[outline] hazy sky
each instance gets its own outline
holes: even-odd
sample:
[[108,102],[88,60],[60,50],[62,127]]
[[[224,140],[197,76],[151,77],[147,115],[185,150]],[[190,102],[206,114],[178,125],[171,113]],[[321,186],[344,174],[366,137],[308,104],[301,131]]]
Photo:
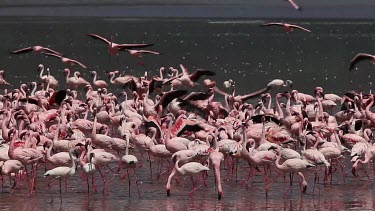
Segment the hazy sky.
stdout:
[[2,0],[0,7],[0,16],[95,16],[126,17],[171,17],[175,18],[179,17],[200,18],[375,18],[375,0],[294,0],[304,9],[301,11],[297,11],[285,0],[167,0],[163,1],[159,0],[77,0]]

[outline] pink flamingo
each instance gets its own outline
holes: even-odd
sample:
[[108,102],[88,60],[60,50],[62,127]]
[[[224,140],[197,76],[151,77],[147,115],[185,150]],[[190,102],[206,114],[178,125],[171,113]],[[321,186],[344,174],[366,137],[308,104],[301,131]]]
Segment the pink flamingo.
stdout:
[[108,51],[110,55],[114,55],[118,56],[119,53],[117,52],[122,51],[127,49],[138,48],[139,48],[151,46],[154,44],[118,44],[113,42],[113,36],[111,36],[111,41],[108,41],[107,39],[96,34],[91,33],[87,35],[95,39],[101,40],[101,41],[105,42],[108,46]]
[[66,57],[61,56],[61,55],[50,53],[42,53],[45,55],[54,57],[59,58],[60,58],[63,63],[71,66],[76,65],[78,65],[85,69],[87,68],[86,66],[76,60],[71,59]]
[[17,188],[20,182],[21,178],[20,171],[24,169],[24,167],[20,161],[16,160],[8,160],[6,161],[0,161],[0,173],[3,175],[8,175],[10,179],[11,177],[11,175],[14,174],[19,177],[17,182],[15,179],[15,184],[12,192],[11,193]]
[[70,167],[63,166],[57,167],[48,171],[44,174],[44,177],[50,176],[55,177],[48,183],[48,187],[50,187],[52,183],[55,179],[59,179],[60,185],[60,195],[62,191],[61,186],[61,179],[63,178],[67,179],[66,178],[75,174],[76,165],[76,161],[74,160],[72,155],[74,150],[72,149],[68,151],[70,152],[69,153],[72,164],[72,166]]
[[217,185],[218,197],[219,201],[222,198],[224,193],[223,192],[221,181],[220,168],[221,162],[224,161],[224,154],[220,152],[219,153],[219,149],[217,146],[217,141],[215,136],[213,134],[212,136],[214,140],[214,145],[215,143],[214,149],[209,155],[209,160],[211,165],[213,166],[214,170],[215,177]]
[[288,32],[290,32],[294,30],[295,29],[299,29],[307,32],[311,32],[311,31],[303,27],[297,25],[285,23],[267,23],[262,25],[263,26],[280,26],[284,27],[284,29]]
[[103,80],[97,80],[97,72],[95,71],[91,71],[91,74],[94,76],[93,81],[93,85],[97,87],[98,88],[104,88],[108,86],[108,84]]
[[52,53],[58,55],[62,55],[62,54],[56,51],[49,48],[48,48],[41,46],[34,46],[30,47],[24,48],[10,52],[13,54],[18,54],[27,53],[33,51],[34,51],[38,53],[43,53],[47,52]]
[[[285,162],[281,164],[279,163],[281,158],[281,154],[278,149],[278,156],[275,162],[275,164],[276,168],[285,174],[286,173],[292,173],[290,176],[290,186],[284,194],[284,197],[290,188],[291,190],[293,180],[293,176],[296,172],[298,175],[302,180],[301,193],[302,193],[306,192],[307,188],[307,183],[301,171],[302,171],[310,167],[314,167],[316,166],[310,163],[305,160],[297,159],[289,159],[285,161]],[[269,188],[272,183],[276,181],[280,174],[278,174],[278,175],[275,179],[275,180],[270,183],[267,188]]]
[[[179,166],[180,159],[178,159],[175,164],[175,168],[177,172],[183,176],[192,176],[199,173],[203,171],[208,171],[209,169],[208,167],[204,166],[200,163],[196,162],[190,162],[185,164],[180,167]],[[193,188],[191,192],[189,194],[193,193],[193,192],[198,188],[194,189],[194,186],[191,188]],[[170,190],[167,189],[167,194],[169,195]],[[194,185],[193,179],[192,180],[192,181]]]

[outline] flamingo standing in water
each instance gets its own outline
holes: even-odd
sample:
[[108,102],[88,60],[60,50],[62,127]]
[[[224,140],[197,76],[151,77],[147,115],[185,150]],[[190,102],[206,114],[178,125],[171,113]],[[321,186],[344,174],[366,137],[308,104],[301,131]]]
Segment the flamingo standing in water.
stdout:
[[133,169],[133,171],[135,175],[137,188],[139,194],[138,181],[137,176],[135,170],[138,161],[137,157],[133,155],[129,155],[129,138],[130,134],[126,134],[125,136],[126,142],[126,147],[125,154],[121,159],[121,165],[126,168],[127,173],[126,174],[124,177],[127,175],[128,176],[129,192],[129,197],[130,195],[130,187],[131,183],[130,180],[129,169]]
[[52,183],[55,179],[59,179],[60,185],[60,195],[62,191],[61,186],[61,180],[62,178],[66,178],[75,174],[76,164],[76,163],[73,158],[73,154],[74,150],[72,149],[70,150],[69,151],[69,155],[72,162],[72,166],[71,167],[67,167],[63,166],[57,167],[48,171],[44,174],[44,177],[50,176],[55,177],[48,183],[48,187],[50,187]]
[[[281,164],[279,163],[281,158],[281,153],[279,149],[276,149],[277,153],[278,151],[278,156],[275,162],[275,165],[277,169],[284,173],[292,173],[290,176],[290,186],[288,190],[284,193],[284,195],[291,189],[293,180],[293,176],[296,172],[299,175],[302,180],[302,186],[301,191],[302,193],[306,192],[307,187],[307,183],[301,171],[302,171],[310,167],[314,167],[316,166],[304,160],[296,158],[286,160],[285,162]],[[275,178],[275,180],[270,183],[267,188],[269,188],[272,183],[276,181],[280,174]]]
[[[179,166],[180,159],[178,159],[175,164],[175,168],[178,173],[184,176],[188,176],[192,176],[199,173],[203,171],[208,171],[209,169],[208,167],[204,166],[200,163],[196,162],[190,162],[185,164],[180,167]],[[170,188],[169,190],[167,186],[167,194],[169,197],[170,193]],[[189,193],[195,192],[193,191],[196,189],[194,189]],[[191,177],[192,179],[193,185],[194,183],[193,178]],[[194,188],[194,185],[193,187]]]

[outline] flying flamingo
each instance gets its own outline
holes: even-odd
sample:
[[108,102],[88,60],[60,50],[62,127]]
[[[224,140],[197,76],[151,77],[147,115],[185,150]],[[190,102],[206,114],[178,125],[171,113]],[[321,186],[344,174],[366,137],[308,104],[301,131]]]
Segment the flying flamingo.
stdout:
[[63,63],[71,66],[76,65],[78,65],[85,69],[87,68],[86,66],[76,60],[71,59],[66,57],[61,56],[61,55],[50,53],[42,53],[45,55],[54,57],[59,58],[60,58]]
[[48,48],[41,46],[33,46],[31,47],[23,48],[18,50],[12,51],[11,54],[18,54],[27,53],[33,51],[37,52],[38,53],[45,53],[47,52],[58,55],[62,55],[62,54],[56,51],[49,48]]
[[280,26],[285,27],[283,28],[287,31],[285,32],[290,32],[294,30],[295,29],[299,29],[307,32],[311,32],[311,31],[303,27],[297,25],[285,23],[268,23],[261,25],[264,26]]
[[108,50],[109,54],[114,55],[118,55],[118,51],[120,51],[128,49],[139,48],[152,46],[154,44],[118,44],[113,42],[114,37],[112,35],[111,37],[111,41],[108,41],[107,39],[96,34],[91,33],[87,35],[95,39],[101,40],[101,41],[105,42],[108,46]]
[[[121,51],[136,48],[140,48],[152,46],[154,44],[118,44],[113,42],[114,38],[115,37],[111,36],[111,41],[110,41],[105,38],[101,36],[96,34],[91,33],[87,35],[95,39],[100,40],[108,45],[108,50],[109,56],[113,55],[117,56],[117,60],[119,55],[119,51]],[[118,60],[117,61],[118,64]]]
[[375,55],[373,55],[365,53],[359,53],[351,60],[349,70],[355,69],[353,68],[360,62],[365,60],[369,60],[372,61],[373,64],[375,64]]

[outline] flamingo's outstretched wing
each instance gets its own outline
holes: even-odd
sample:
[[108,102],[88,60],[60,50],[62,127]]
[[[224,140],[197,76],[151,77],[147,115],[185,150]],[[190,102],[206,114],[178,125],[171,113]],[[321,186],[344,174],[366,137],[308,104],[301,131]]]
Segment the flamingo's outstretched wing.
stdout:
[[207,76],[215,76],[216,74],[215,72],[208,70],[202,69],[198,69],[196,70],[191,74],[189,78],[190,78],[191,81],[196,82],[200,77],[204,75]]
[[80,66],[85,69],[87,68],[85,65],[80,62],[79,62],[76,60],[74,60],[70,59],[70,61]]
[[51,53],[45,53],[43,52],[44,55],[52,56],[58,58],[60,58],[61,60],[62,56],[57,54]]
[[290,27],[297,28],[307,32],[311,32],[311,31],[303,27],[296,25],[292,25],[291,23]]
[[375,60],[375,56],[371,55],[372,54],[363,53],[359,53],[351,60],[349,70],[352,70],[356,64],[364,60],[370,60],[374,61]]
[[279,23],[273,22],[271,23],[267,23],[260,25],[263,26],[284,26],[284,23]]
[[102,41],[106,43],[106,44],[110,44],[110,43],[107,39],[96,34],[90,33],[91,34],[86,34],[89,36],[95,39],[97,39]]
[[141,48],[152,46],[155,44],[119,44],[118,47],[119,50],[124,50],[128,49]]
[[10,52],[12,54],[18,54],[25,53],[33,51],[33,47],[26,47],[28,48],[24,48]]
[[249,99],[251,99],[257,97],[262,94],[269,91],[270,87],[266,86],[268,87],[266,87],[255,92],[250,93],[246,95],[241,96],[241,101],[244,102]]

